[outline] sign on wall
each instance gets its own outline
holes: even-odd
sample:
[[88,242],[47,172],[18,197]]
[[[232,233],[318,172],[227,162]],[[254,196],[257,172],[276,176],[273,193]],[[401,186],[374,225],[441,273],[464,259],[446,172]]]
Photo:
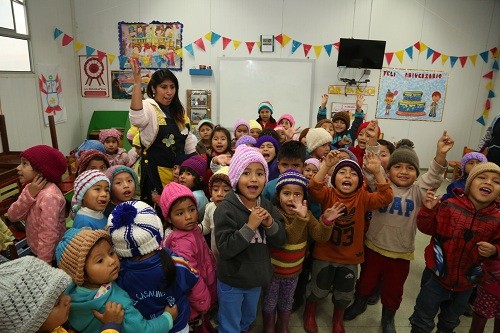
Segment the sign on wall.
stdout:
[[108,67],[107,57],[106,56],[100,59],[96,56],[87,57],[85,56],[79,56],[81,91],[82,97],[109,97]]
[[377,103],[376,118],[386,119],[411,120],[440,121],[442,120],[447,83],[448,73],[440,71],[405,70],[390,68],[383,68],[381,72],[381,76]]
[[61,76],[59,72],[59,66],[54,64],[37,64],[38,74],[38,82],[40,94],[44,124],[47,128],[49,125],[48,116],[53,114],[55,123],[67,122],[66,110],[64,104],[62,90],[62,83]]

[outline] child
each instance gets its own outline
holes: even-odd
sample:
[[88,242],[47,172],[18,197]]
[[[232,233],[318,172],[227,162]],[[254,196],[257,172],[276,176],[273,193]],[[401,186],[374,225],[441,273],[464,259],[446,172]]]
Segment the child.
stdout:
[[236,141],[235,148],[242,144],[244,144],[251,147],[255,147],[257,140],[251,136],[249,135],[244,135],[241,137]]
[[[68,333],[62,326],[67,321],[70,310],[70,297],[63,292],[71,283],[71,277],[60,269],[52,268],[41,260],[31,256],[27,256],[2,264],[0,272],[0,322],[0,332],[39,332]],[[124,315],[121,304],[107,302],[104,315],[95,310],[94,315],[102,321],[99,331],[108,333],[119,332]]]
[[[324,212],[335,203],[339,202],[345,205],[345,213],[335,221],[330,241],[324,244],[316,243],[313,252],[313,264],[311,281],[307,287],[308,295],[304,312],[304,329],[308,332],[317,332],[317,326],[315,316],[317,301],[327,296],[333,284],[333,294],[332,299],[334,306],[332,325],[332,332],[344,332],[343,318],[344,312],[353,299],[355,283],[358,269],[357,265],[364,261],[364,251],[363,247],[365,223],[365,212],[384,207],[392,201],[392,190],[380,168],[380,160],[372,154],[366,157],[364,168],[375,175],[377,186],[377,192],[371,193],[363,186],[363,173],[359,165],[354,160],[344,159],[339,161],[338,151],[331,151],[325,158],[318,172],[312,179],[309,185],[309,192],[312,198],[320,204]],[[334,165],[334,169],[331,179],[333,188],[327,187],[324,180],[328,170]]]
[[434,327],[434,319],[439,310],[437,329],[442,332],[452,332],[460,323],[459,317],[464,311],[472,290],[476,266],[486,259],[497,259],[500,252],[500,213],[497,200],[500,193],[500,167],[493,163],[487,162],[476,165],[469,174],[464,190],[455,189],[455,197],[441,202],[433,190],[428,190],[424,203],[417,216],[417,225],[419,230],[428,235],[432,236],[429,244],[425,250],[425,257],[426,267],[422,275],[421,287],[410,321],[412,328],[412,332],[431,332]]
[[316,124],[315,128],[322,128],[326,130],[330,135],[332,138],[332,140],[335,133],[333,121],[329,119],[323,119]]
[[205,174],[207,164],[205,159],[199,155],[194,155],[182,163],[180,168],[179,175],[179,183],[187,187],[191,190],[193,194],[196,199],[198,212],[202,210],[208,202],[208,200],[203,191],[203,178]]
[[87,170],[97,170],[104,173],[110,167],[110,163],[104,154],[97,150],[88,150],[81,152],[79,156],[77,161],[78,167],[77,171],[76,176]]
[[[229,131],[225,128],[218,125],[214,129],[211,140],[212,144],[212,150],[210,168],[215,172],[214,168],[217,169],[219,164],[221,166],[228,165],[224,163],[225,159],[232,156],[233,152],[230,146],[231,137]],[[222,156],[221,161],[216,157]]]
[[118,130],[114,128],[109,129],[101,130],[99,136],[99,141],[104,144],[106,150],[105,154],[111,166],[118,165],[124,165],[128,166],[130,162],[129,157],[125,149],[118,146],[121,139],[121,134]]
[[303,174],[309,182],[312,179],[319,170],[320,166],[320,162],[318,159],[314,158],[308,158],[304,163],[304,167]]
[[80,154],[85,151],[88,150],[97,150],[105,154],[106,150],[106,149],[102,143],[98,140],[87,140],[87,139],[76,149],[75,153],[75,157],[79,159]]
[[118,205],[108,219],[108,226],[111,236],[114,249],[121,260],[121,271],[117,282],[131,297],[137,310],[146,318],[156,318],[162,315],[163,311],[173,306],[177,308],[178,315],[174,322],[170,332],[187,332],[189,315],[189,303],[186,296],[197,282],[198,278],[197,271],[190,267],[185,259],[175,254],[169,248],[161,248],[160,245],[164,235],[162,222],[152,207],[141,201],[130,201]]
[[278,163],[277,157],[280,145],[276,139],[269,135],[264,135],[257,140],[256,147],[259,148],[260,153],[262,154],[267,163],[269,171],[269,175],[268,180],[272,180],[277,178],[279,176]]
[[387,168],[391,154],[393,153],[396,148],[395,148],[394,144],[388,141],[383,139],[380,139],[376,141],[379,145],[379,153],[378,155],[381,162],[381,165],[387,173]]
[[248,135],[249,133],[249,122],[243,119],[238,119],[235,121],[234,128],[234,137],[232,141],[231,142],[231,147],[234,148],[237,140],[244,135]]
[[483,277],[477,287],[477,295],[473,307],[474,311],[470,331],[472,333],[483,333],[488,318],[494,318],[494,332],[498,332],[500,329],[500,272],[500,259],[497,257],[486,260],[482,265]]
[[304,128],[300,133],[299,138],[298,136],[298,141],[305,145],[307,148],[307,143],[306,138],[307,134],[310,129],[311,128]]
[[217,289],[219,305],[218,318],[219,325],[218,332],[225,333],[246,332],[255,318],[261,289],[269,284],[273,273],[267,244],[280,248],[284,243],[286,237],[282,222],[282,218],[270,202],[260,195],[267,181],[268,171],[267,163],[257,149],[243,146],[237,147],[229,168],[229,176],[234,192],[229,193],[216,209],[214,214],[216,243],[220,254],[217,270]]
[[72,210],[75,215],[73,225],[74,228],[79,228],[88,227],[94,230],[99,229],[104,229],[106,225],[107,219],[103,212],[108,204],[110,197],[109,191],[110,189],[110,182],[108,178],[105,174],[96,170],[88,170],[79,175],[75,180],[74,185],[74,194],[72,200]]
[[307,133],[306,137],[307,147],[310,154],[310,157],[315,158],[321,161],[330,151],[330,145],[332,138],[330,134],[323,128],[311,128]]
[[296,129],[295,126],[295,120],[292,114],[283,114],[278,120],[278,126],[281,126],[284,130],[286,140],[284,141],[294,140],[298,140],[298,139],[300,132],[300,127]]
[[[359,164],[363,163],[363,158],[365,151],[368,147],[377,147],[379,146],[377,142],[378,138],[380,135],[380,129],[378,126],[378,120],[373,120],[371,121],[362,123],[358,129],[356,137],[357,145],[348,147],[348,148],[356,157]],[[377,151],[373,151],[377,154],[380,153]]]
[[[381,285],[382,313],[382,333],[395,332],[394,317],[402,301],[404,285],[410,271],[410,262],[414,257],[416,228],[416,217],[428,190],[438,188],[444,179],[444,173],[447,167],[446,155],[453,146],[453,141],[445,131],[438,141],[434,158],[430,163],[428,171],[419,177],[419,159],[412,146],[407,145],[398,143],[397,148],[391,156],[387,168],[387,172],[394,195],[392,203],[388,206],[372,212],[372,216],[365,239],[365,261],[361,265],[361,272],[357,288],[357,294],[354,303],[346,310],[344,320],[351,320],[366,310],[368,299],[376,290]],[[367,182],[372,190],[376,190],[372,175],[367,174]],[[408,142],[412,144],[410,140],[400,140],[401,143]]]
[[103,213],[107,218],[114,208],[119,204],[133,199],[135,195],[136,186],[138,182],[136,174],[131,168],[124,166],[120,165],[116,165],[108,169],[105,173],[109,180],[111,184],[110,196],[110,200]]
[[69,324],[77,331],[83,333],[97,332],[101,326],[100,321],[92,315],[92,310],[102,311],[107,302],[115,302],[122,305],[125,315],[122,323],[124,332],[165,332],[172,328],[172,323],[178,309],[166,307],[162,315],[157,318],[146,320],[134,306],[133,301],[126,292],[113,282],[118,278],[120,270],[120,261],[112,247],[110,235],[105,230],[76,229],[72,228],[66,232],[57,247],[56,254],[58,266],[68,274],[74,282],[66,290],[66,294],[71,297],[71,310],[69,314]]
[[199,142],[201,142],[206,149],[207,153],[211,154],[212,151],[211,138],[214,127],[214,126],[213,122],[209,119],[205,118],[206,119],[202,119],[198,124],[198,127],[197,127],[200,139]]
[[198,323],[190,325],[193,331],[201,331],[201,327],[206,328],[211,327],[210,318],[205,314],[216,301],[216,266],[214,257],[207,244],[200,229],[198,227],[198,213],[196,209],[196,200],[191,191],[185,186],[175,183],[171,183],[163,189],[160,201],[160,206],[165,220],[170,224],[171,228],[167,229],[162,245],[182,256],[187,260],[192,268],[197,270],[199,274],[199,280],[188,296],[191,312],[189,321]]
[[262,126],[255,120],[251,119],[250,121],[249,119],[249,127],[250,131],[249,133],[253,138],[257,140],[259,137],[262,131]]
[[492,162],[500,166],[500,113],[493,118],[490,125],[487,129],[477,148],[477,150],[487,156],[488,161]]
[[264,332],[274,332],[277,310],[276,332],[289,332],[288,326],[292,308],[294,294],[307,250],[308,236],[318,242],[327,242],[331,236],[332,228],[335,219],[342,214],[343,204],[334,205],[333,209],[325,211],[320,223],[307,208],[307,180],[298,170],[289,169],[279,175],[274,201],[274,205],[283,217],[287,240],[281,248],[270,248],[271,259],[275,270],[270,285],[264,290],[263,317]]
[[258,111],[259,117],[255,120],[261,125],[262,129],[262,130],[267,128],[268,129],[273,129],[277,126],[277,122],[276,121],[273,117],[272,115],[274,111],[272,104],[268,101],[264,101],[259,104]]
[[20,154],[21,164],[16,168],[19,175],[19,182],[25,186],[18,198],[8,209],[7,214],[11,221],[25,220],[26,237],[28,244],[35,255],[42,260],[50,264],[54,261],[55,248],[66,230],[65,217],[65,209],[66,201],[61,191],[57,185],[67,168],[66,158],[60,151],[45,145],[37,145],[27,149]]
[[287,135],[284,128],[280,125],[279,125],[274,128],[274,129],[278,135],[279,136],[279,140],[278,141],[280,145],[284,144],[287,140]]

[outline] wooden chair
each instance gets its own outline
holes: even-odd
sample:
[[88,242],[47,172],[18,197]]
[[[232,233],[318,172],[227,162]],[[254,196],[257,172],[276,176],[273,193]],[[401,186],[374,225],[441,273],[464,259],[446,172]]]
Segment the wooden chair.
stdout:
[[[449,161],[449,165],[452,169],[452,175],[450,181],[454,181],[458,179],[462,176],[461,167],[461,160],[456,160],[454,161]],[[476,151],[464,145],[462,157],[466,154],[471,152],[475,152]],[[449,170],[447,170],[445,175],[445,179],[449,179],[448,174]]]

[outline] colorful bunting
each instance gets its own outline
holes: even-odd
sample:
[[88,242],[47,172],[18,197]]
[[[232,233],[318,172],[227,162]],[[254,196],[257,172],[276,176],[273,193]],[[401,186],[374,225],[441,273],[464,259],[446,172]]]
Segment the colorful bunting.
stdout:
[[283,42],[282,34],[280,34],[274,37],[275,39],[279,44],[283,46],[282,42]]
[[497,55],[498,50],[497,47],[495,47],[489,50],[492,52],[494,58],[497,58],[498,54]]
[[485,86],[486,89],[488,90],[492,90],[494,89],[494,85],[492,80],[490,80]]
[[239,45],[240,47],[241,41],[235,40],[234,40],[233,39],[233,44],[234,50],[238,49]]
[[483,125],[484,126],[486,125],[485,120],[483,116],[480,116],[476,121]]
[[495,60],[492,66],[492,69],[495,70],[499,70],[499,64],[497,60]]
[[326,44],[328,45],[324,45],[324,48],[330,58],[331,55],[332,47],[332,44]]
[[81,42],[77,40],[75,40],[73,44],[75,52],[79,52],[85,45]]
[[65,33],[62,39],[62,46],[66,46],[73,41],[73,37],[70,36],[66,34]]
[[340,42],[335,42],[337,43],[333,43],[333,45],[335,48],[335,49],[339,50],[339,48]]
[[301,42],[294,40],[292,42],[292,46],[291,53],[293,54],[302,44]]
[[249,54],[251,54],[254,46],[255,44],[255,42],[245,42],[246,45],[248,50]]
[[493,79],[493,71],[492,71],[488,72],[489,73],[483,75],[483,78]]
[[261,42],[259,41],[257,41],[256,44],[258,50],[261,50]]
[[305,57],[307,57],[310,50],[312,46],[313,45],[307,44],[303,44],[304,53]]
[[57,28],[55,28],[54,33],[54,39],[57,39],[63,32]]
[[427,48],[428,50],[428,47],[425,43],[421,42],[420,43],[420,52],[422,52],[426,50]]
[[314,52],[317,59],[319,58],[323,48],[323,46],[319,45],[320,46],[317,45],[313,46]]
[[487,99],[485,103],[485,108],[488,110],[492,109],[491,108],[491,103],[489,99]]
[[452,68],[453,68],[455,64],[458,59],[458,57],[454,56],[450,56],[450,63]]
[[432,55],[434,51],[430,48],[428,48],[427,51],[426,59],[429,59]]
[[185,50],[188,51],[189,54],[190,52],[191,56],[194,56],[194,49],[192,43],[188,44],[186,47],[185,45]]
[[420,52],[421,52],[420,47],[420,43],[418,40],[413,46]]
[[92,56],[93,52],[94,54],[95,48],[93,48],[87,45],[86,48],[86,56],[88,57]]
[[385,53],[385,56],[388,64],[389,66],[391,62],[394,54],[393,52],[387,52],[389,53]]
[[211,45],[214,45],[221,37],[222,36],[218,34],[213,32],[210,32],[205,35],[205,38],[210,41]]
[[291,37],[287,36],[286,34],[282,34],[282,47],[286,46],[291,40]]
[[411,60],[413,56],[413,46],[411,46],[405,49],[405,50]]
[[226,37],[223,37],[223,50],[225,50],[228,45],[231,41],[231,39]]
[[469,56],[470,59],[474,66],[476,65],[477,55],[478,54]]
[[488,99],[493,98],[496,96],[494,92],[495,91],[490,90],[488,94],[488,98],[487,96]]
[[480,54],[480,55],[484,62],[487,63],[488,61],[489,51],[485,51],[481,53]]
[[402,50],[395,52],[396,57],[397,57],[401,64],[403,63],[404,51],[405,50]]
[[107,54],[109,64],[112,64],[114,61],[116,57],[116,55],[112,54]]
[[467,61],[468,57],[466,56],[461,56],[459,57],[462,68],[464,67]]
[[444,54],[441,54],[441,58],[442,64],[443,66],[449,58],[449,56]]
[[434,63],[441,55],[441,53],[436,51],[434,51],[432,57],[432,62],[430,63]]
[[149,56],[142,56],[141,59],[142,65],[143,63],[145,67],[148,67],[151,61],[151,57]]
[[106,53],[101,51],[97,50],[97,56],[99,61],[102,61],[106,55]]
[[212,36],[212,32],[207,32],[209,33],[205,34],[204,38],[208,40],[209,41],[211,41]]
[[194,43],[195,45],[204,51],[206,51],[204,43],[202,38],[197,39]]

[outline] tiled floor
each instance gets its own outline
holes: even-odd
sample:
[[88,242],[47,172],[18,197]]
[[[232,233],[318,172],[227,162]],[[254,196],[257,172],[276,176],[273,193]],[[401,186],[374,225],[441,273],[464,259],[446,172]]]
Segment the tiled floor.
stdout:
[[[395,317],[396,328],[398,333],[410,333],[410,327],[408,319],[413,312],[415,301],[420,289],[420,278],[425,265],[423,257],[424,249],[428,244],[430,237],[417,231],[416,242],[415,259],[411,264],[410,273],[406,282],[404,292],[403,301],[400,308]],[[345,322],[346,333],[376,333],[381,332],[380,326],[381,306],[380,302],[375,305],[369,305],[365,313],[351,321]],[[316,318],[320,333],[331,332],[331,320],[332,312],[331,293],[327,298],[321,301],[319,305]],[[303,307],[291,315],[290,326],[291,332],[304,332],[302,319]],[[455,331],[457,333],[465,333],[469,332],[471,322],[471,318],[463,316],[460,318],[461,323]],[[260,311],[257,318],[253,332],[260,332],[262,329],[262,323]],[[489,319],[485,332],[493,332],[493,319]],[[445,181],[437,193],[444,193],[449,183]]]

